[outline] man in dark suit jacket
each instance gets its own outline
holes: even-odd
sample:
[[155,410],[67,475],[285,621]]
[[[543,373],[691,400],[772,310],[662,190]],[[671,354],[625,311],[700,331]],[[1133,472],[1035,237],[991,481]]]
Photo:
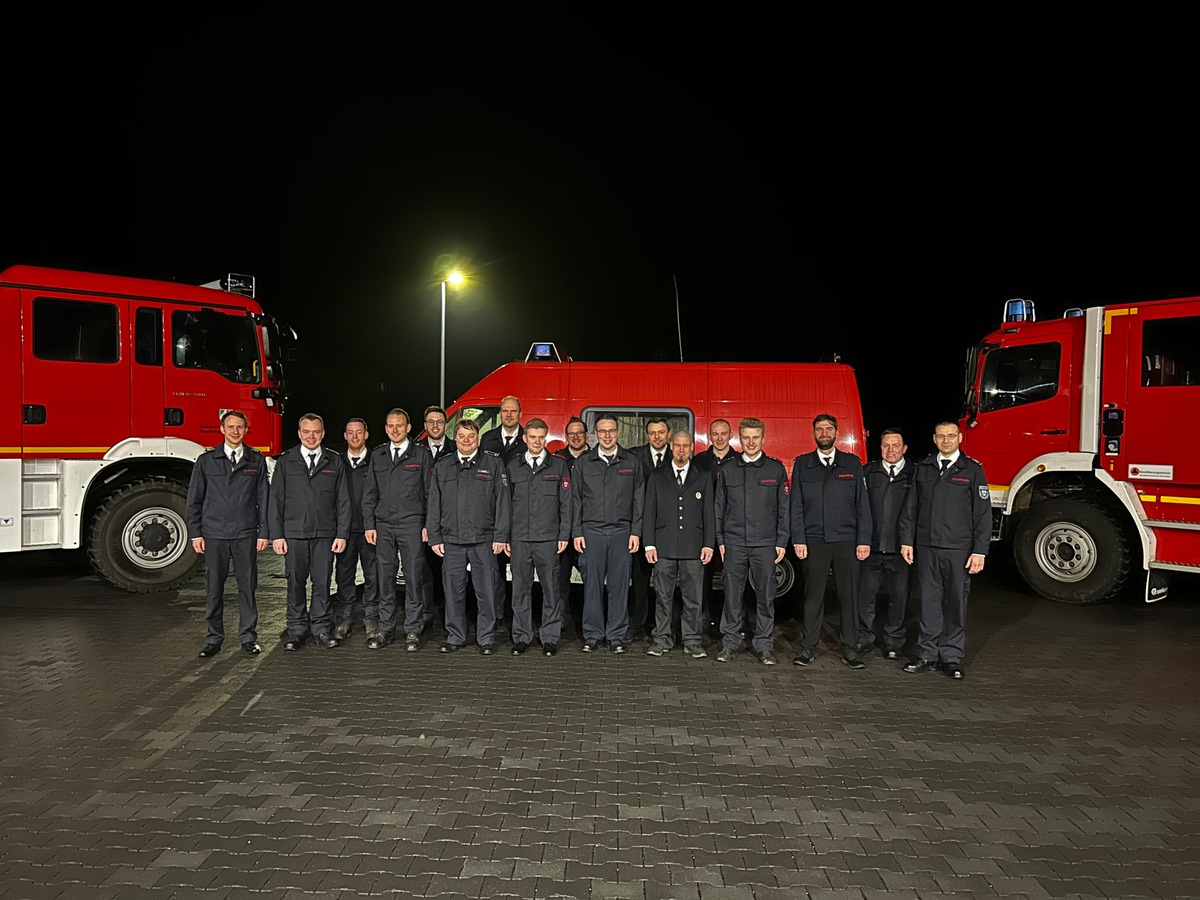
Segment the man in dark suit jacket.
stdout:
[[[345,550],[350,523],[350,501],[342,456],[322,448],[321,443],[325,433],[322,417],[310,413],[300,417],[299,434],[301,444],[278,457],[271,481],[269,508],[270,535],[275,553],[284,557],[287,582],[287,629],[284,645],[286,652],[299,650],[310,631],[317,643],[326,648],[339,646],[332,634],[334,625],[330,591],[335,555]],[[307,596],[307,585],[312,580],[311,610]]]
[[[647,559],[644,553],[637,553],[633,561],[632,570],[632,588],[629,606],[630,640],[640,640],[648,629],[652,627],[650,601],[654,567]],[[669,424],[663,416],[648,419],[645,427],[646,443],[633,448],[632,452],[640,462],[643,474],[647,480],[656,469],[669,467],[672,452],[668,446],[669,434]]]
[[258,655],[256,590],[257,582],[257,552],[267,548],[268,478],[266,461],[262,454],[242,442],[250,426],[244,413],[230,410],[222,416],[221,431],[226,436],[221,445],[201,455],[197,460],[191,476],[187,504],[187,524],[189,537],[196,552],[205,556],[206,608],[207,638],[199,656],[208,659],[220,651],[224,638],[224,589],[231,563],[238,583],[240,627],[239,636],[243,649],[251,655]]
[[351,418],[346,423],[344,432],[347,448],[344,458],[346,465],[346,478],[351,504],[351,517],[346,549],[336,557],[335,567],[337,587],[334,604],[335,638],[340,641],[346,640],[352,632],[357,594],[357,572],[360,564],[364,575],[362,606],[364,626],[369,632],[378,628],[380,599],[375,546],[366,540],[362,508],[362,499],[369,468],[369,451],[365,445],[369,435],[367,424],[362,418]]
[[[500,425],[480,434],[478,444],[479,450],[485,453],[494,453],[500,457],[502,471],[525,450],[524,429],[520,423],[522,407],[517,397],[509,395],[502,399],[499,412]],[[508,579],[508,560],[504,552],[497,555],[497,575],[493,584],[494,596],[495,626],[498,631],[505,631],[506,611],[511,613],[511,586]]]
[[646,653],[659,657],[673,646],[674,592],[678,584],[682,598],[681,633],[685,651],[695,658],[704,658],[702,608],[704,566],[711,561],[715,547],[714,478],[691,462],[693,442],[689,432],[680,429],[670,438],[671,461],[653,471],[648,479],[643,520],[643,543],[646,559],[654,568],[656,603],[653,642]]

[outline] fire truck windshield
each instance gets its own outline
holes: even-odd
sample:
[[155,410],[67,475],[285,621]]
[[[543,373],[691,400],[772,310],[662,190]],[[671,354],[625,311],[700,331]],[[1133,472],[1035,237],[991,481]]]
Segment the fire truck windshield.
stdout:
[[263,375],[255,324],[251,316],[243,315],[231,315],[208,309],[173,312],[171,319],[172,362],[176,368],[199,369],[214,371],[230,381],[246,384],[259,384]]

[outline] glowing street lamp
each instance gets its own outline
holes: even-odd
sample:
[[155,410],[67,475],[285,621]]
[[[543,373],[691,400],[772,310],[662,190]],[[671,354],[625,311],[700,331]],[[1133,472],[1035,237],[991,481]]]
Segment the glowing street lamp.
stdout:
[[446,339],[446,290],[447,282],[456,286],[463,282],[463,275],[456,271],[452,271],[441,282],[441,345],[440,368],[440,390],[439,405],[445,410]]

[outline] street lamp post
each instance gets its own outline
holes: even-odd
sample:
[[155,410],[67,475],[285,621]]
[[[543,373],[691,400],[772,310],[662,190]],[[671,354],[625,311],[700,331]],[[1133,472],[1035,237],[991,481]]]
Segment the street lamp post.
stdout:
[[458,272],[452,272],[440,283],[441,293],[441,336],[440,359],[440,386],[439,405],[445,410],[446,341],[446,294],[447,282],[457,285],[462,282],[463,276]]

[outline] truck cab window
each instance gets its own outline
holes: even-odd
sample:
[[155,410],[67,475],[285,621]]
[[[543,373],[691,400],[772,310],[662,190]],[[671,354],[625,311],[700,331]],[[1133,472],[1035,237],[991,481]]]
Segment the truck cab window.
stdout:
[[154,307],[144,307],[137,309],[135,316],[135,360],[139,365],[162,366],[162,310]]
[[116,363],[119,359],[119,326],[118,309],[114,304],[40,297],[33,302],[33,349],[36,359],[97,363]]
[[980,386],[980,412],[984,413],[1019,406],[1052,398],[1058,393],[1060,373],[1061,347],[1057,342],[1044,344],[1022,345],[992,350],[986,354]]
[[1145,320],[1142,335],[1142,387],[1163,387],[1193,385],[1200,383],[1200,316]]
[[233,382],[256,385],[261,379],[257,330],[251,317],[243,315],[229,315],[207,309],[172,312],[172,362],[176,368],[210,370]]

